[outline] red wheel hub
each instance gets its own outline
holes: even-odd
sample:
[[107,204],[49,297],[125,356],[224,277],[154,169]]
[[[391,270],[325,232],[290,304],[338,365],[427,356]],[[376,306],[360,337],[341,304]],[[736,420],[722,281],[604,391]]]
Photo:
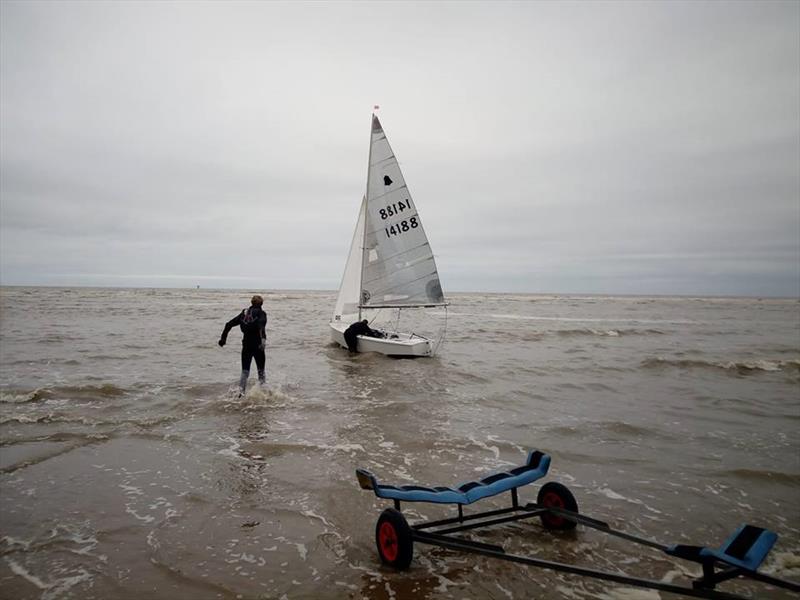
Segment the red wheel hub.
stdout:
[[[565,504],[561,496],[553,492],[547,492],[542,499],[542,505],[545,507],[564,508]],[[547,520],[554,526],[560,526],[564,521],[563,517],[560,517],[551,513],[546,516]]]
[[390,522],[385,522],[381,524],[379,531],[379,541],[381,552],[388,562],[393,562],[397,559],[398,553],[398,541],[396,532],[394,527]]

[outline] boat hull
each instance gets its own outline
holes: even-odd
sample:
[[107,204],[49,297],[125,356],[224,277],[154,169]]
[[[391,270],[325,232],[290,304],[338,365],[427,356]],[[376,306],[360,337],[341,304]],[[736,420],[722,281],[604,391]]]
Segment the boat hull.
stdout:
[[[375,352],[393,357],[424,357],[433,355],[433,344],[431,340],[412,334],[397,332],[387,332],[388,335],[398,337],[382,338],[375,338],[361,335],[357,336],[358,342],[357,348],[359,352]],[[330,325],[332,341],[347,349],[344,335],[345,325],[338,325],[332,322]]]

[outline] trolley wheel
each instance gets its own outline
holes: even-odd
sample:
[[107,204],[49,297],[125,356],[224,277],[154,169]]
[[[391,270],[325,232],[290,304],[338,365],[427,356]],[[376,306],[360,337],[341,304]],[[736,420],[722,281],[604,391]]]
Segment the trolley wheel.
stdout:
[[387,508],[381,514],[377,522],[375,534],[378,552],[383,563],[397,569],[404,570],[409,567],[413,553],[413,542],[412,531],[405,518],[400,511],[393,508]]
[[[547,482],[539,491],[537,498],[537,504],[542,507],[553,507],[560,508],[577,513],[578,509],[577,502],[574,496],[566,486],[557,482]],[[546,529],[557,530],[571,530],[576,527],[576,523],[570,520],[552,513],[546,512],[540,516],[543,525]]]

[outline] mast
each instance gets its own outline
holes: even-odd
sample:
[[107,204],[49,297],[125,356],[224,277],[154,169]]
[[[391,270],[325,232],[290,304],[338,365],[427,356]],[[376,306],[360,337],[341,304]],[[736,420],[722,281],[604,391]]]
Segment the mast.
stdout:
[[369,204],[369,185],[371,170],[373,131],[375,114],[373,109],[370,126],[370,140],[368,158],[368,165],[366,183],[366,188],[364,197],[365,211],[364,228],[362,246],[362,256],[359,280],[358,293],[358,320],[361,321],[362,317],[363,285],[364,272],[366,255],[366,247],[367,219]]

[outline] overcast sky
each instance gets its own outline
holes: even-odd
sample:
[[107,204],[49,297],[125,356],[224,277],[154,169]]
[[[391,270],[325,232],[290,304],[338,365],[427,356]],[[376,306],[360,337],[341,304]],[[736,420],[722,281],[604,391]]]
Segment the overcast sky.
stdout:
[[268,2],[14,2],[0,1],[0,283],[7,285],[199,286],[256,289],[338,289],[365,184],[371,110],[375,103],[421,215],[436,257],[444,290],[567,293],[800,296],[800,2],[656,2],[586,3],[428,2],[290,3]]

